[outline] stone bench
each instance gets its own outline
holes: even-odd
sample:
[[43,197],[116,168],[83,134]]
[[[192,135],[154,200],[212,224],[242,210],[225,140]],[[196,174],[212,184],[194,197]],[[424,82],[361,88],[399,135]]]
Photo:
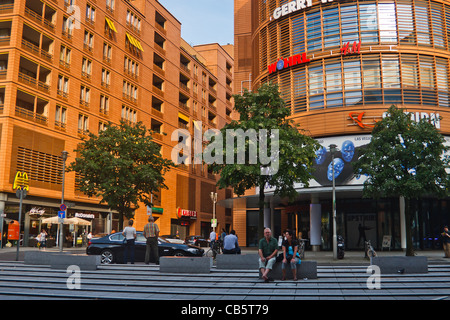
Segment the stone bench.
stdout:
[[82,270],[97,270],[97,268],[100,264],[100,255],[77,255],[64,252],[57,253],[53,252],[25,252],[24,264],[37,265],[50,265],[50,269],[66,269],[70,266],[74,265],[79,267],[81,271]]
[[212,258],[208,257],[160,257],[160,272],[165,273],[210,273],[213,262]]
[[216,256],[216,268],[219,269],[243,270],[257,270],[259,266],[258,260],[260,255],[256,254],[220,254]]
[[[302,260],[301,264],[297,266],[297,279],[299,280],[307,278],[308,279],[317,279],[317,261],[306,261]],[[268,276],[276,280],[281,280],[283,275],[282,272],[282,262],[276,262],[273,267],[273,269],[269,272]],[[290,266],[289,262],[286,267],[286,279],[291,280],[293,279],[293,275]],[[261,272],[259,272],[259,276],[261,279]]]
[[428,273],[428,261],[427,257],[417,256],[387,256],[383,257],[371,257],[371,265],[375,265],[379,267],[381,274],[407,274]]

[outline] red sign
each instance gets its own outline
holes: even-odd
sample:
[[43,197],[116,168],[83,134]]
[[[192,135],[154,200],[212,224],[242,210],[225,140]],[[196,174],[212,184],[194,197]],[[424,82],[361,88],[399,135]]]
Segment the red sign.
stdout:
[[360,53],[361,43],[360,41],[358,42],[355,41],[352,47],[350,47],[350,42],[348,42],[345,44],[343,46],[340,50],[340,51],[342,55],[353,54],[358,54]]
[[[364,129],[365,128],[372,128],[375,126],[371,124],[366,124],[362,122],[363,117],[365,113],[366,112],[357,113],[359,112],[350,112],[349,115],[350,118],[359,126]],[[355,117],[356,115],[356,119]]]
[[303,54],[298,54],[284,59],[280,58],[277,62],[269,65],[268,68],[269,74],[273,73],[274,72],[279,71],[285,68],[294,66],[299,64],[303,64],[311,61],[308,57],[307,59],[306,53],[301,53]]
[[178,218],[187,217],[193,219],[197,219],[197,212],[195,211],[190,210],[186,210],[179,208],[177,210],[177,216]]

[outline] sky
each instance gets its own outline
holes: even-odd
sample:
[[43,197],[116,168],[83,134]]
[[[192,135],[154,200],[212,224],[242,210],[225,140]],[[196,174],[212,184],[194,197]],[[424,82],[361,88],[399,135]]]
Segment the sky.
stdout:
[[234,0],[158,0],[177,20],[181,22],[181,37],[192,46],[201,44],[218,43],[221,45],[234,44]]

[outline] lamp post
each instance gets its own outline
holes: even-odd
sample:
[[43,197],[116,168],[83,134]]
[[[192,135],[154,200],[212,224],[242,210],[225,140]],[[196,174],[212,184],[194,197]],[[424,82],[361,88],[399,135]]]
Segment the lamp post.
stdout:
[[216,205],[217,199],[217,193],[215,192],[211,192],[210,196],[213,203],[213,220],[215,224],[213,224],[214,226],[213,228],[214,232],[215,232],[217,224],[215,218]]
[[332,159],[331,165],[332,167],[332,203],[333,225],[333,259],[337,259],[337,241],[336,210],[336,202],[335,181],[335,168],[334,159],[335,153],[337,150],[337,145],[333,144],[330,144],[329,146]]
[[[63,159],[62,178],[62,186],[61,201],[61,205],[64,204],[64,197],[65,179],[65,175],[66,161],[68,156],[68,152],[66,151],[62,151],[61,155],[62,161]],[[63,222],[60,222],[59,242],[59,251],[62,252],[63,250]]]

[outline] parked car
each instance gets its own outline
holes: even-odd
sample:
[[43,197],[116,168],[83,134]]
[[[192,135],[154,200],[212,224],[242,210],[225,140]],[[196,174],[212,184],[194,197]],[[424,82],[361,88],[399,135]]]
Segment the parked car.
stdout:
[[202,236],[198,235],[192,235],[187,237],[186,236],[185,243],[188,244],[189,244],[201,247],[208,247],[209,245],[209,241],[208,239],[204,239]]
[[163,235],[159,237],[161,238],[167,241],[167,242],[174,243],[184,244],[186,242],[175,235]]
[[[124,247],[125,249],[124,237],[121,232],[112,234],[99,238],[91,239],[85,252],[89,255],[101,255],[101,264],[119,263],[123,263]],[[195,246],[182,244],[170,243],[161,238],[158,238],[158,242],[159,256],[196,256],[200,257],[204,255],[204,250]],[[137,232],[137,235],[135,245],[135,262],[143,262],[145,258],[146,244],[146,240],[142,232]]]

